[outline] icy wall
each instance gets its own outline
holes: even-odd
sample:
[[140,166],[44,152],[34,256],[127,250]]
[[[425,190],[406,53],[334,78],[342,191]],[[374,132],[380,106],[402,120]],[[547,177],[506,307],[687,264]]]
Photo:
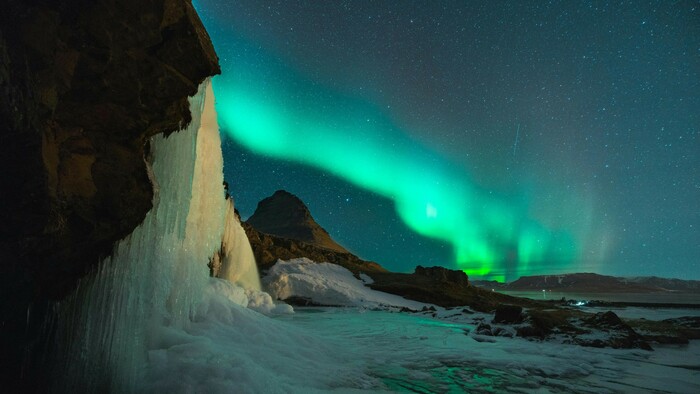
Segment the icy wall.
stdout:
[[156,136],[151,139],[150,173],[155,190],[153,208],[139,227],[118,243],[112,256],[101,263],[98,272],[81,281],[77,293],[57,306],[56,365],[60,366],[55,388],[59,391],[92,390],[115,392],[135,391],[145,373],[147,349],[155,327],[169,326],[180,329],[190,324],[200,298],[209,281],[206,263],[221,243],[227,207],[224,197],[221,147],[211,86],[206,80],[189,102],[193,119],[186,128],[167,137]]
[[217,254],[214,258],[221,258],[221,270],[219,277],[237,284],[246,289],[260,291],[261,287],[260,278],[255,259],[250,243],[244,230],[241,225],[240,221],[235,213],[233,201],[229,200],[226,211],[226,217],[225,228],[222,243],[221,255]]

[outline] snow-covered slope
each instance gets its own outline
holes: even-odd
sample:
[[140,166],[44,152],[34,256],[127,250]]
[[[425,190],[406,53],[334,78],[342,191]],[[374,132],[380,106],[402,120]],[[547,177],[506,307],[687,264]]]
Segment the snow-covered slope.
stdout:
[[263,279],[263,286],[274,298],[282,300],[294,297],[309,300],[312,304],[327,305],[377,307],[385,306],[402,307],[413,309],[420,309],[428,304],[408,300],[399,296],[376,291],[364,285],[370,279],[366,275],[359,280],[347,269],[338,265],[327,263],[317,263],[305,258],[300,258],[287,261],[280,260],[271,268]]

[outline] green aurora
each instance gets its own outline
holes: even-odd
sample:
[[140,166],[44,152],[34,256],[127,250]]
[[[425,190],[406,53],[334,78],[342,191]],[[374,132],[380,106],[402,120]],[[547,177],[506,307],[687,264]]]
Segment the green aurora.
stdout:
[[327,88],[303,76],[272,56],[261,54],[258,48],[256,58],[232,64],[222,60],[222,75],[215,78],[214,85],[221,127],[235,140],[253,152],[270,157],[298,162],[316,167],[394,201],[397,214],[409,227],[421,235],[445,241],[453,246],[455,265],[471,276],[503,281],[514,279],[525,273],[550,272],[553,264],[559,269],[568,267],[579,253],[574,238],[566,229],[549,229],[528,216],[528,207],[524,204],[483,189],[470,180],[470,175],[454,164],[409,138],[407,132],[394,125],[387,114],[371,103]]

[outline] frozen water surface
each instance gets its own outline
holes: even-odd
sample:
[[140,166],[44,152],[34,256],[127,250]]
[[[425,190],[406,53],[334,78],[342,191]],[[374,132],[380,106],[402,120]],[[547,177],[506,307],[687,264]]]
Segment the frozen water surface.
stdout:
[[490,342],[479,342],[466,333],[475,327],[470,324],[418,315],[358,309],[319,308],[313,309],[297,309],[297,314],[278,318],[293,326],[302,328],[318,337],[337,343],[350,353],[356,366],[365,368],[367,374],[381,381],[383,389],[391,391],[430,392],[587,392],[595,393],[616,392],[700,392],[700,346],[696,343],[686,346],[657,347],[657,351],[600,349],[558,344],[551,342],[533,342],[518,338],[489,337]]

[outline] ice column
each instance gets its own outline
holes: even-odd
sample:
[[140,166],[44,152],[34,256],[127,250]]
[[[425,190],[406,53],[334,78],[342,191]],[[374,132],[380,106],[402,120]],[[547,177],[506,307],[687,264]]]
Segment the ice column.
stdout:
[[199,88],[198,93],[189,99],[192,121],[186,128],[167,137],[160,135],[151,138],[150,174],[155,189],[153,207],[144,220],[130,235],[118,243],[112,256],[101,263],[97,271],[83,280],[75,294],[57,306],[55,364],[61,372],[55,376],[58,391],[136,392],[147,367],[147,351],[156,327],[169,326],[187,328],[208,279],[207,261],[221,245],[227,208],[223,186],[223,159],[211,85],[207,79]]
[[234,210],[233,200],[229,200],[226,211],[226,220],[221,252],[221,271],[219,276],[232,282],[237,284],[247,290],[254,290],[261,291],[261,286],[260,279],[254,255],[246,234]]

